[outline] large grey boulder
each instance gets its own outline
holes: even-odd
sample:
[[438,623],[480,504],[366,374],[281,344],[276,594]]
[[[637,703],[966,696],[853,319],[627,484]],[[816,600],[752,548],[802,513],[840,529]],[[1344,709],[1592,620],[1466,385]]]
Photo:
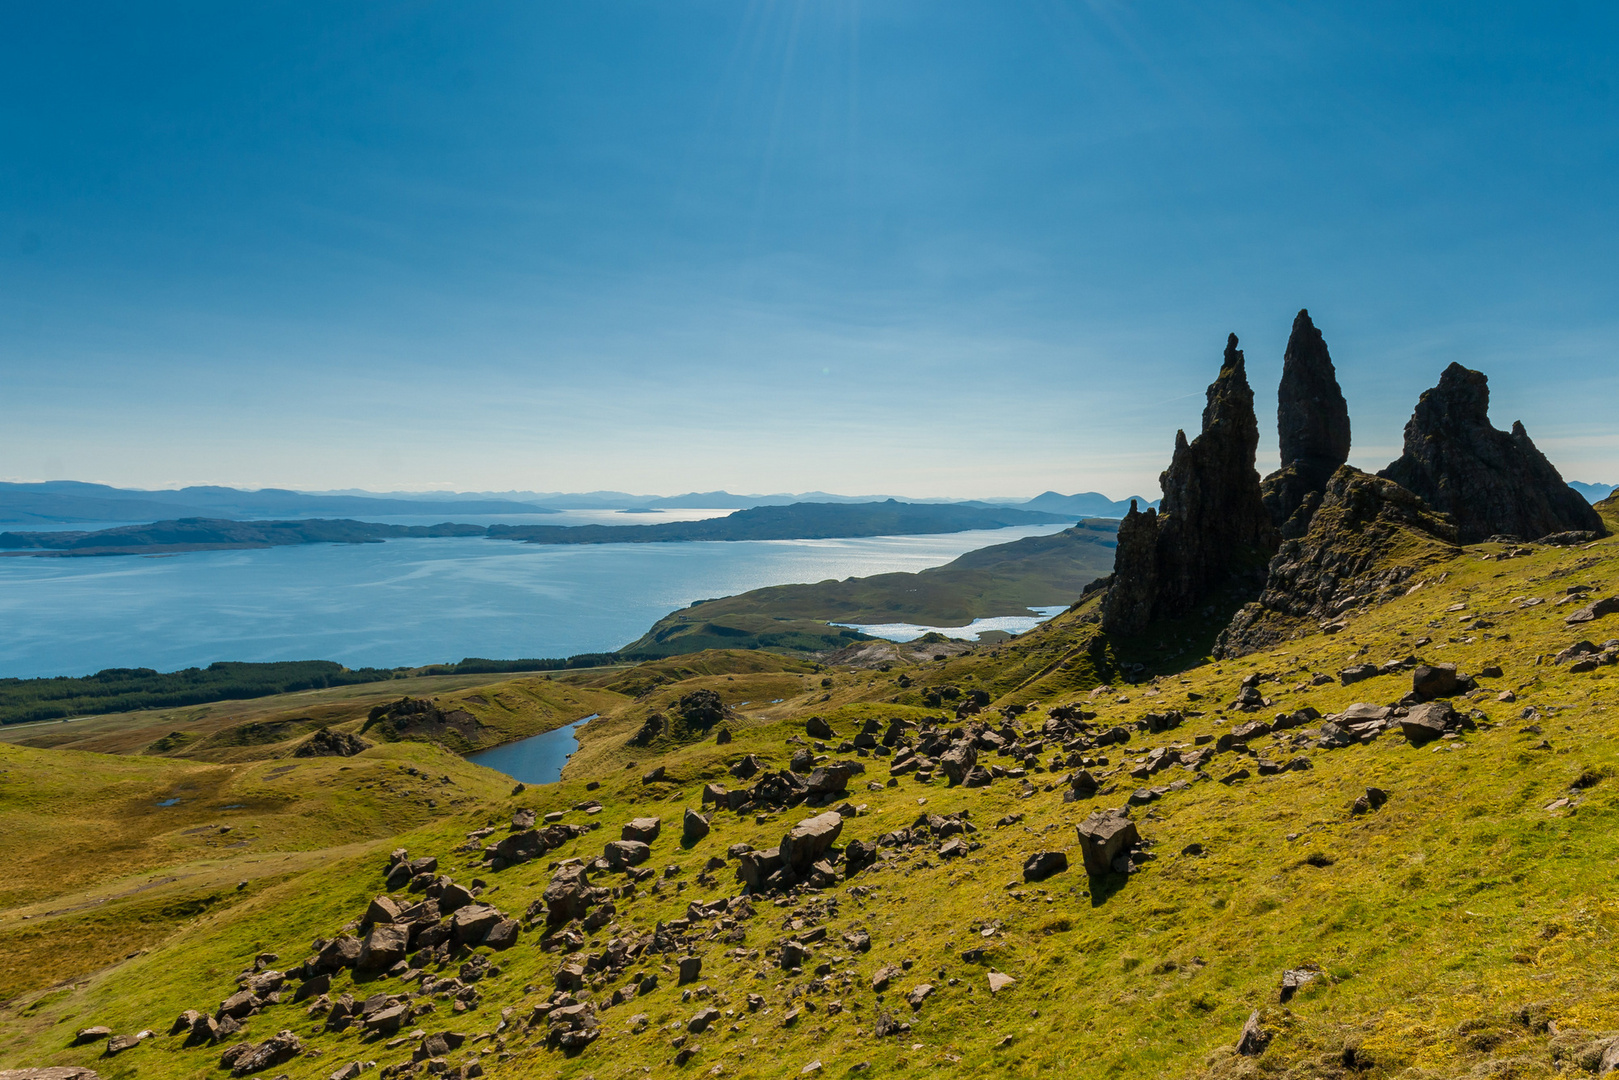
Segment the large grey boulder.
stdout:
[[940,760],[940,768],[952,785],[963,783],[977,761],[977,752],[971,740],[963,739],[944,753]]
[[1400,721],[1402,733],[1412,745],[1422,745],[1443,735],[1454,714],[1450,705],[1443,701],[1432,701],[1413,706]]
[[383,971],[405,958],[409,944],[409,926],[387,923],[374,926],[364,940],[356,966],[366,971]]
[[621,834],[621,840],[639,842],[645,844],[651,844],[659,836],[661,829],[661,819],[657,817],[642,817],[634,819],[622,827]]
[[1088,875],[1097,876],[1110,872],[1116,856],[1131,849],[1141,841],[1135,825],[1130,819],[1126,810],[1114,809],[1094,813],[1078,826],[1078,836],[1082,850],[1084,865]]
[[803,820],[796,825],[783,837],[779,850],[783,863],[797,872],[804,872],[829,849],[841,832],[843,825],[842,816],[832,810],[815,817]]
[[459,909],[451,918],[451,939],[460,944],[475,946],[482,943],[490,930],[504,919],[504,914],[492,905],[475,904]]
[[650,848],[646,843],[627,840],[608,842],[604,847],[603,857],[612,869],[618,870],[639,865],[650,857]]

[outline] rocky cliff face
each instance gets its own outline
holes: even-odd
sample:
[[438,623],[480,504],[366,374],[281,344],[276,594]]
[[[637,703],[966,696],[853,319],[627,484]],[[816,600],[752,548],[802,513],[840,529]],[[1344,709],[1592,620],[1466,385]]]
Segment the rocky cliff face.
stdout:
[[1488,420],[1489,393],[1485,374],[1452,363],[1443,373],[1437,386],[1423,393],[1405,430],[1404,454],[1379,474],[1400,484],[1455,520],[1462,543],[1479,543],[1496,534],[1506,534],[1529,540],[1565,531],[1592,531],[1605,536],[1603,521],[1581,495],[1571,489],[1527,435],[1521,423],[1515,422],[1510,434],[1494,428]]
[[1281,469],[1265,478],[1262,487],[1263,499],[1274,526],[1285,538],[1302,536],[1328,482],[1335,471],[1347,461],[1351,442],[1350,418],[1326,343],[1305,309],[1297,314],[1284,356],[1284,367],[1278,395],[1278,427]]
[[1229,337],[1220,373],[1208,389],[1201,434],[1190,442],[1178,431],[1171,465],[1159,478],[1163,493],[1160,513],[1132,511],[1121,525],[1112,584],[1103,606],[1103,624],[1111,633],[1140,633],[1153,619],[1183,617],[1234,574],[1274,548],[1274,531],[1261,496],[1259,477],[1254,467],[1258,435],[1252,392],[1246,377],[1244,358],[1234,333]]
[[1457,529],[1448,519],[1431,511],[1416,495],[1391,481],[1343,465],[1330,478],[1304,537],[1284,540],[1270,566],[1266,586],[1258,601],[1244,606],[1216,642],[1215,658],[1239,657],[1318,629],[1335,630],[1334,620],[1345,613],[1384,602],[1402,594],[1412,578],[1429,565],[1457,556]]

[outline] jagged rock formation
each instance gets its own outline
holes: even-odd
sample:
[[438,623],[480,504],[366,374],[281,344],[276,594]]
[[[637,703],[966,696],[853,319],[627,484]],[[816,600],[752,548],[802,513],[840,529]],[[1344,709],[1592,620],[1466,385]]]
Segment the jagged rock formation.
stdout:
[[1255,461],[1259,431],[1242,353],[1234,333],[1229,337],[1219,377],[1208,388],[1201,434],[1188,444],[1183,430],[1177,432],[1173,461],[1159,479],[1163,494],[1160,512],[1139,512],[1133,504],[1120,527],[1112,584],[1103,606],[1103,625],[1108,631],[1127,635],[1141,632],[1153,619],[1185,616],[1240,569],[1274,549],[1274,531],[1262,499]]
[[1479,543],[1498,533],[1529,540],[1561,532],[1590,531],[1607,535],[1600,516],[1564,479],[1532,442],[1519,421],[1508,434],[1492,427],[1488,418],[1489,395],[1486,375],[1453,362],[1443,373],[1437,386],[1423,393],[1405,430],[1403,455],[1378,474],[1400,484],[1455,520],[1461,543]]
[[1296,317],[1284,356],[1283,372],[1278,393],[1278,428],[1281,468],[1264,479],[1262,486],[1263,499],[1273,524],[1283,537],[1302,537],[1329,479],[1347,460],[1351,443],[1350,417],[1327,346],[1306,310],[1301,309]]
[[1302,538],[1284,540],[1270,567],[1266,586],[1258,601],[1244,606],[1216,642],[1215,658],[1231,658],[1258,651],[1316,628],[1353,609],[1380,603],[1403,594],[1413,576],[1430,564],[1456,556],[1457,529],[1446,517],[1433,513],[1416,495],[1391,481],[1343,465],[1333,474]]

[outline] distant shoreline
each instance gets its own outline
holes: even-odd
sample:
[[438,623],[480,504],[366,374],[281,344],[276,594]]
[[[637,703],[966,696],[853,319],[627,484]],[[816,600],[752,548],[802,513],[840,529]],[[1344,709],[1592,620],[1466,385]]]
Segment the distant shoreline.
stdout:
[[893,501],[853,504],[806,503],[741,510],[722,518],[643,525],[516,526],[445,523],[428,526],[391,525],[344,519],[307,519],[272,521],[246,521],[210,518],[187,518],[84,532],[0,532],[0,556],[67,557],[100,557],[255,549],[323,543],[359,544],[406,538],[478,537],[549,545],[718,541],[831,539],[937,534],[1065,522],[1067,515],[1010,508],[991,508],[950,504],[910,504]]

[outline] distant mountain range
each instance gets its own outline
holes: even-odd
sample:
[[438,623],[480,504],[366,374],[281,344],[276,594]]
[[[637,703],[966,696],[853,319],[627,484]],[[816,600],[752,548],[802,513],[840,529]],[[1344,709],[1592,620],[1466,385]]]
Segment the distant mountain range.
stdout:
[[[383,516],[548,514],[564,510],[604,510],[747,509],[805,503],[852,504],[885,502],[896,495],[849,496],[818,492],[739,495],[724,491],[696,492],[671,497],[639,495],[622,492],[376,493],[359,490],[304,492],[282,489],[245,490],[211,485],[167,490],[128,489],[74,481],[52,481],[40,483],[0,483],[0,526],[45,526],[92,522],[144,523],[188,518],[229,519],[362,518]],[[1071,517],[1121,517],[1128,508],[1129,500],[1115,501],[1094,492],[1065,496],[1050,490],[1033,499],[1000,498],[980,500],[898,499],[912,505],[955,505],[985,508],[1016,508]],[[1158,502],[1138,498],[1143,509]]]
[[[0,483],[0,526],[46,527],[80,523],[146,523],[189,518],[256,520],[308,518],[356,518],[438,515],[496,516],[549,514],[564,510],[645,511],[689,509],[747,509],[798,504],[870,504],[896,499],[905,504],[1017,509],[1059,515],[1073,519],[1123,517],[1133,499],[1143,511],[1159,502],[1138,495],[1117,501],[1095,491],[1066,495],[1049,490],[1031,499],[997,498],[972,500],[910,499],[885,495],[849,496],[818,492],[739,495],[725,491],[696,492],[666,497],[604,491],[581,493],[515,491],[492,493],[376,493],[359,490],[305,492],[283,489],[246,490],[215,486],[197,486],[168,490],[129,489],[74,481],[52,481],[40,483]],[[1616,486],[1575,481],[1569,484],[1591,503],[1606,497]]]
[[206,486],[157,491],[134,490],[72,481],[53,481],[33,484],[0,483],[0,524],[55,524],[79,522],[144,522],[196,517],[250,519],[327,516],[331,517],[439,514],[478,514],[482,515],[551,513],[556,511],[531,503],[505,499],[399,498],[374,496],[309,494],[283,489],[244,490]]
[[374,543],[396,538],[459,537],[481,536],[539,544],[584,544],[805,539],[934,534],[1062,522],[1067,516],[1014,508],[888,502],[859,504],[800,503],[782,507],[757,507],[736,511],[726,517],[687,522],[612,526],[593,525],[563,526],[441,524],[418,526],[321,519],[239,521],[230,519],[187,518],[89,531],[0,531],[0,550],[7,554],[74,556],[148,554],[325,543]]

